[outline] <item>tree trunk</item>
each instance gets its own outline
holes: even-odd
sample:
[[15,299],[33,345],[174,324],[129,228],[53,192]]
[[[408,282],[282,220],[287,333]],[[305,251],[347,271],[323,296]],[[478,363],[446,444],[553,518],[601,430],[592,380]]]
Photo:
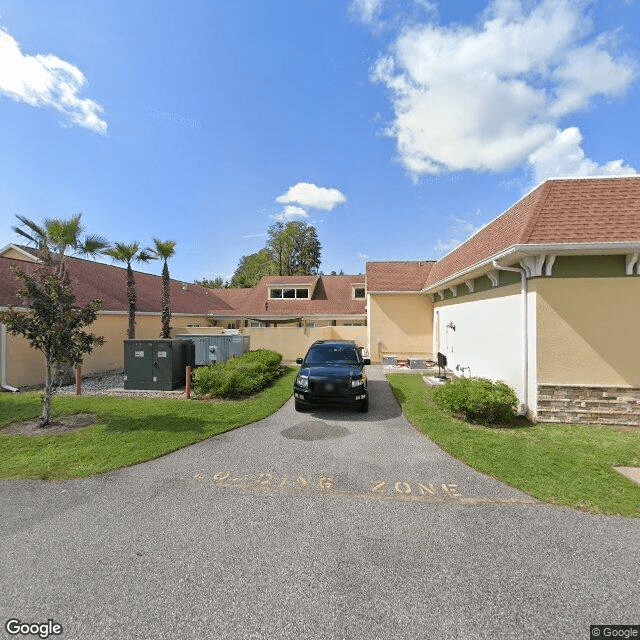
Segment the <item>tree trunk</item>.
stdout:
[[170,307],[170,280],[167,262],[165,261],[162,272],[162,285],[163,289],[162,310],[162,330],[161,337],[165,339],[170,338],[170,322],[171,318]]
[[127,293],[129,308],[128,339],[135,339],[135,325],[136,305],[137,303],[135,291],[135,284],[133,272],[130,263],[127,266]]
[[45,384],[43,392],[43,409],[39,427],[46,427],[50,422],[51,402],[52,398],[54,381],[53,378],[51,364],[49,356],[45,354],[46,361],[45,372]]

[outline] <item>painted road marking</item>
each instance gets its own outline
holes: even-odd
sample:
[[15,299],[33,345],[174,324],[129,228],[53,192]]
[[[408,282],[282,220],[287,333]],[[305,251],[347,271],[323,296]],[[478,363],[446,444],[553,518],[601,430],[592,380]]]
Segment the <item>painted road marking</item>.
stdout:
[[336,487],[333,477],[326,475],[322,476],[287,474],[281,476],[271,471],[261,471],[251,474],[238,474],[229,469],[223,469],[208,477],[200,471],[189,478],[173,478],[169,477],[110,475],[111,479],[123,479],[142,482],[156,482],[192,485],[201,484],[228,489],[277,493],[289,495],[308,495],[316,497],[343,497],[355,499],[472,505],[494,504],[503,505],[540,505],[540,502],[532,498],[489,498],[465,496],[455,483],[426,483],[422,482],[377,480],[369,482],[370,486],[369,491],[354,491]]

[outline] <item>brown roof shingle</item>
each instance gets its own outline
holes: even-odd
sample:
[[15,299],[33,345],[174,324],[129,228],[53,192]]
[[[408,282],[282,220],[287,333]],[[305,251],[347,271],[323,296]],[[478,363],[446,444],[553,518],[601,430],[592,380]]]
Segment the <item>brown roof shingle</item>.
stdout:
[[513,246],[531,244],[595,243],[610,242],[640,242],[640,176],[617,178],[589,178],[548,180],[511,207],[503,214],[481,229],[464,243],[437,262],[431,270],[425,284],[425,288],[445,280]]
[[[352,285],[365,283],[365,276],[323,276],[264,276],[253,289],[244,289],[247,293],[243,299],[237,298],[234,310],[216,312],[216,315],[259,317],[268,316],[348,315],[364,315],[366,311],[364,299],[352,300]],[[311,290],[311,299],[269,299],[269,287],[278,285],[309,285]],[[224,297],[233,290],[223,290],[220,294],[222,299],[228,299]]]
[[[102,301],[100,310],[129,312],[125,280],[126,270],[120,267],[72,257],[67,258],[68,271],[72,282],[77,304],[83,305],[96,298]],[[184,286],[181,282],[172,280],[170,285],[171,307],[172,313],[194,314],[198,315],[208,313],[215,309],[229,310],[231,306],[217,296],[214,290],[191,284]],[[134,271],[138,312],[157,312],[161,311],[162,295],[161,277]],[[14,305],[21,306],[21,300],[16,296],[21,284],[10,270],[11,264],[16,264],[24,271],[29,273],[39,266],[35,263],[0,257],[0,306]]]
[[412,291],[420,291],[434,265],[434,261],[393,261],[391,262],[370,262],[366,263],[367,286],[367,292]]

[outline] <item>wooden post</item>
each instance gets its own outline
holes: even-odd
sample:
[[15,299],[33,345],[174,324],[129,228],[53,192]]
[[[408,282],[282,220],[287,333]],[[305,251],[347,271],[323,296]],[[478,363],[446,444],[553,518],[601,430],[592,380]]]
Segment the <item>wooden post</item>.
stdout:
[[75,393],[77,395],[81,395],[82,377],[81,368],[78,364],[75,368],[75,382],[76,386]]
[[185,393],[185,397],[186,399],[190,399],[191,386],[191,366],[187,366],[186,369],[186,378]]

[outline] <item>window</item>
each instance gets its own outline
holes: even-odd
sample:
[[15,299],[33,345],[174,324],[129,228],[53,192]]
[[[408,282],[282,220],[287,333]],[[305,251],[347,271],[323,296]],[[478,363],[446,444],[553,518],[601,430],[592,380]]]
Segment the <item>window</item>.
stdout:
[[366,292],[365,287],[360,285],[357,285],[353,287],[353,299],[365,299],[366,295]]
[[360,360],[357,351],[355,347],[335,347],[327,345],[318,345],[311,348],[307,354],[306,359],[306,364],[358,364]]
[[309,288],[271,288],[269,291],[269,295],[270,299],[309,299]]

